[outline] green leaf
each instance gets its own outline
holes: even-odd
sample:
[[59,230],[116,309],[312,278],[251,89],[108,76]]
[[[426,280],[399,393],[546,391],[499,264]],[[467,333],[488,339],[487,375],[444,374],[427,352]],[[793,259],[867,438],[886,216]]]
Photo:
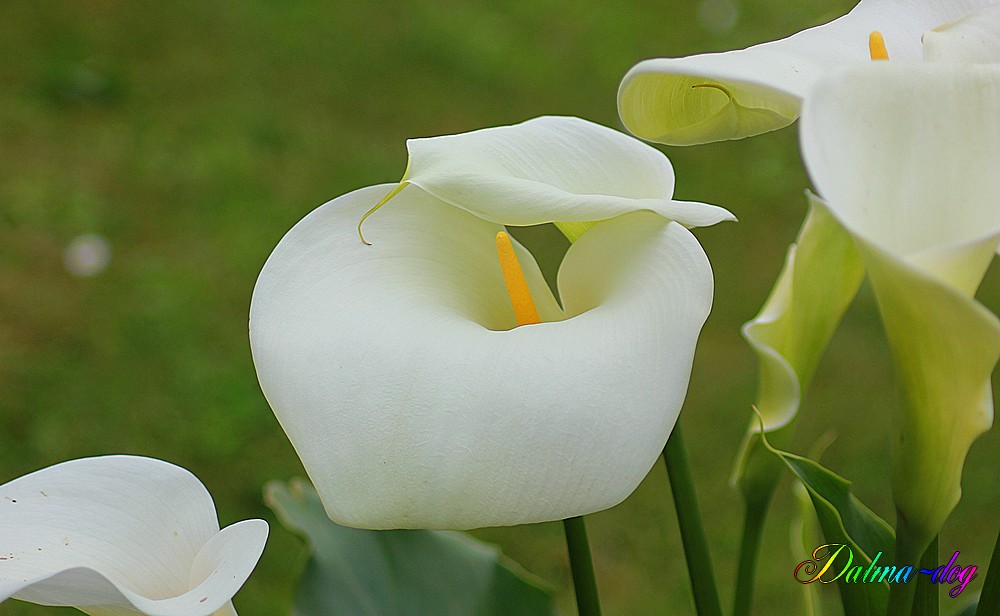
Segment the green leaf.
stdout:
[[[765,438],[762,443],[781,459],[806,488],[828,544],[846,544],[854,556],[852,567],[861,566],[863,572],[878,554],[876,567],[896,565],[892,561],[895,538],[891,527],[850,492],[850,482],[810,459],[771,448]],[[846,582],[846,574],[835,582],[840,592],[845,613],[854,616],[882,616],[886,613],[890,586],[885,582],[876,583]],[[840,560],[823,579],[830,579],[843,568]]]
[[[801,481],[793,486],[793,494],[795,502],[791,526],[791,548],[793,555],[809,558],[815,548],[823,543],[823,534],[808,491]],[[821,594],[815,584],[803,584],[804,616],[823,616]],[[810,451],[810,456],[818,462],[826,450],[836,439],[833,431],[825,433]],[[779,465],[784,466],[780,457],[775,460]]]
[[272,482],[265,487],[265,500],[286,527],[307,539],[312,550],[295,599],[294,616],[459,615],[497,616],[514,614],[529,616],[554,614],[550,595],[541,582],[501,555],[497,548],[458,532],[411,530],[375,531],[343,527],[329,520],[313,487],[302,479],[288,483]]

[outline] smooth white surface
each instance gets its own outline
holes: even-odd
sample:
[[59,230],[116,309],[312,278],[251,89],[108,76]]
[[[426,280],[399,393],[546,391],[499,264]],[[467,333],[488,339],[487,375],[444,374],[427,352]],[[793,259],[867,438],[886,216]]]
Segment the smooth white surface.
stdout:
[[[832,212],[852,234],[967,291],[976,288],[994,251],[982,241],[1000,232],[1000,174],[991,171],[1000,167],[1000,66],[927,64],[899,66],[888,63],[877,63],[852,69],[818,86],[804,108],[801,130],[802,151],[807,170]],[[860,101],[864,104],[844,104],[845,100]]]
[[186,470],[160,460],[131,456],[107,456],[70,461],[37,471],[0,486],[0,601],[12,597],[44,605],[74,606],[93,614],[135,614],[135,610],[153,616],[194,616],[234,612],[229,601],[249,576],[263,550],[268,528],[263,520],[247,520],[220,531],[213,501],[201,482]]

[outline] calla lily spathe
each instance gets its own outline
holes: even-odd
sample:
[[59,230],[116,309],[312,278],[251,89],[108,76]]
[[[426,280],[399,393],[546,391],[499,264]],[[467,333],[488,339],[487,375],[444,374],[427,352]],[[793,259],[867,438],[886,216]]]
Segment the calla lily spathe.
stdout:
[[974,62],[1000,62],[1000,4],[993,0],[862,0],[849,14],[824,25],[805,30],[787,38],[736,51],[646,60],[633,67],[624,78],[618,94],[619,111],[624,124],[633,134],[648,140],[675,145],[686,145],[747,137],[787,126],[796,120],[803,100],[818,80],[835,69],[870,62],[869,36],[872,31],[881,31],[893,62],[928,60]]
[[[917,559],[959,500],[962,467],[971,442],[992,425],[993,409],[990,376],[1000,354],[1000,321],[973,298],[1000,241],[1000,101],[1000,67],[985,65],[948,66],[939,64],[896,66],[887,63],[853,69],[820,83],[805,103],[800,131],[805,164],[822,199],[815,199],[815,206],[825,209],[855,244],[875,291],[901,385],[902,403],[895,422],[893,486],[901,536],[906,534]],[[823,285],[819,278],[807,284]]]
[[[364,223],[369,247],[357,238],[357,221],[394,187],[373,185],[342,196],[313,211],[284,237],[266,262],[253,293],[250,328],[253,355],[262,389],[303,462],[332,519],[346,525],[373,528],[468,528],[547,521],[585,514],[613,506],[630,494],[657,458],[676,419],[686,391],[696,339],[711,306],[713,284],[709,262],[697,241],[682,224],[709,224],[732,216],[714,206],[673,201],[673,170],[663,154],[621,133],[575,118],[543,117],[517,125],[408,142],[409,170],[390,201]],[[523,225],[556,221],[598,221],[569,248],[558,274],[559,303],[548,288],[531,254],[514,244],[542,323],[517,327],[496,254],[494,237],[504,224]]]
[[733,481],[750,501],[767,502],[782,469],[771,452],[760,444],[760,431],[763,426],[771,443],[783,443],[789,440],[804,392],[808,389],[824,350],[863,279],[864,267],[852,239],[811,193],[809,213],[795,242],[789,247],[783,268],[767,300],[757,316],[743,326],[742,333],[757,355],[759,366],[759,385],[755,407],[760,415],[752,420],[736,460]]
[[0,603],[10,597],[47,606],[73,606],[91,615],[208,616],[235,615],[230,599],[248,578],[263,550],[269,528],[263,520],[247,520],[220,530],[212,498],[199,480],[184,469],[159,460],[132,456],[110,456],[75,460],[48,467],[0,486]]

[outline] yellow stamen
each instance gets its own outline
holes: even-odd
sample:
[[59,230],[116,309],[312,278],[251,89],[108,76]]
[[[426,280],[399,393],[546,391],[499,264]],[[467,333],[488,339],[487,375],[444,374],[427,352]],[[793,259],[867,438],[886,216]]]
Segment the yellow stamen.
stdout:
[[877,31],[871,31],[869,38],[869,47],[871,60],[875,61],[882,60],[888,60],[889,57],[884,38],[881,32]]
[[502,231],[496,234],[496,247],[507,290],[513,307],[518,326],[536,324],[541,321],[522,270],[515,254],[513,246],[507,233]]

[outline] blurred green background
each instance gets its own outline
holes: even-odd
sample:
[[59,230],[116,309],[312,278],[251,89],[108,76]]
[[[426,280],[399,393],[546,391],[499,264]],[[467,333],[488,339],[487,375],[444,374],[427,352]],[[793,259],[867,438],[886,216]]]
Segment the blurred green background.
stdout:
[[[213,492],[223,524],[259,516],[273,524],[271,538],[258,569],[235,600],[243,616],[287,613],[301,559],[301,542],[279,526],[260,498],[264,482],[302,474],[298,460],[258,390],[246,338],[249,299],[258,270],[282,234],[316,205],[357,187],[399,179],[405,165],[405,138],[461,132],[547,114],[576,115],[617,128],[615,93],[622,74],[639,59],[735,48],[783,36],[846,12],[851,0],[550,1],[507,3],[421,0],[407,3],[274,1],[142,2],[111,0],[0,2],[0,483],[67,458],[128,452],[162,458],[193,470]],[[806,186],[793,128],[745,141],[666,150],[677,168],[677,198],[715,202],[736,212],[742,222],[697,231],[716,269],[716,306],[704,330],[682,419],[725,605],[730,604],[742,513],[740,500],[726,481],[756,393],[755,360],[738,329],[763,303],[804,214]],[[804,451],[830,428],[840,435],[823,462],[852,480],[861,499],[891,521],[887,430],[895,396],[886,346],[870,291],[864,287],[831,344],[807,398],[794,451]],[[694,614],[664,470],[658,464],[630,500],[588,519],[605,614]],[[965,497],[942,536],[941,552],[962,551],[962,560],[985,567],[997,531],[1000,477],[995,465],[1000,439],[995,430],[975,443],[965,472]],[[787,479],[778,492],[760,558],[756,614],[800,614],[800,587],[790,575],[801,556],[790,549],[789,520],[794,508]],[[572,613],[573,600],[559,523],[476,532],[554,585],[562,611]],[[105,270],[87,278],[72,274],[65,263],[67,247],[83,234],[98,234],[112,251]],[[1000,275],[993,269],[979,298],[994,310],[1000,307]],[[0,606],[1,615],[70,613],[11,601]]]

